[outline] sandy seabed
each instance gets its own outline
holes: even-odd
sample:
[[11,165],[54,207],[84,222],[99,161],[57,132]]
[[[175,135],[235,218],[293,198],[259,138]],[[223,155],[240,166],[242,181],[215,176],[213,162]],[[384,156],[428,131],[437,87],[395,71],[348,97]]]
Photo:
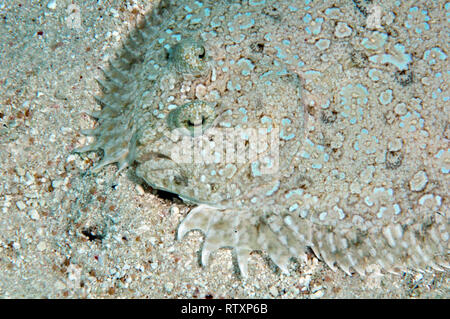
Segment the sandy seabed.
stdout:
[[193,231],[182,241],[175,241],[176,227],[190,209],[176,198],[165,198],[135,183],[135,177],[128,170],[116,175],[116,167],[111,165],[97,175],[89,174],[89,167],[100,158],[96,153],[80,156],[69,153],[74,147],[86,144],[87,140],[79,133],[79,129],[93,126],[94,122],[81,111],[97,108],[93,96],[100,93],[95,79],[101,77],[100,67],[106,65],[139,15],[151,8],[151,1],[74,1],[63,0],[46,2],[13,0],[0,2],[0,163],[0,298],[144,298],[446,298],[450,295],[448,273],[410,273],[402,275],[373,275],[365,278],[332,271],[311,254],[305,263],[293,264],[290,276],[283,275],[260,254],[253,253],[249,263],[249,277],[244,281],[236,275],[230,250],[221,250],[213,254],[210,267],[203,269],[198,263],[198,252],[201,246],[201,234]]

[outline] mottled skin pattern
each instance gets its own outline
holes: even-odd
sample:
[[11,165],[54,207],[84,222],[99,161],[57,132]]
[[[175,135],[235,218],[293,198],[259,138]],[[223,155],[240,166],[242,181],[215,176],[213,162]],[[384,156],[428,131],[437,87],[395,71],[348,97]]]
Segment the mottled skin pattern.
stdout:
[[[116,161],[120,170],[135,162],[137,175],[154,188],[174,193],[187,202],[196,204],[178,228],[178,239],[194,228],[203,232],[202,263],[206,266],[211,252],[223,247],[232,247],[242,276],[247,274],[247,258],[253,250],[265,251],[283,272],[288,272],[289,259],[303,257],[308,247],[334,270],[337,266],[349,274],[355,271],[363,276],[374,263],[389,271],[448,267],[448,241],[449,233],[447,200],[448,184],[448,129],[443,121],[435,121],[444,110],[443,103],[432,103],[420,84],[408,82],[408,73],[415,65],[421,73],[420,62],[414,63],[407,53],[416,40],[402,25],[402,21],[392,24],[387,14],[376,28],[365,27],[367,13],[350,1],[306,3],[302,1],[168,1],[164,0],[129,37],[127,42],[100,82],[105,95],[98,100],[103,110],[92,114],[99,122],[98,128],[82,132],[96,137],[96,142],[77,151],[103,150],[103,158],[93,171]],[[420,92],[423,113],[415,110],[411,100],[416,96]],[[413,40],[399,45],[400,35],[394,33],[406,33]],[[400,123],[411,117],[418,117],[405,126],[422,125],[410,130]],[[431,48],[440,45],[431,35],[427,44]],[[443,68],[446,60],[437,58],[438,67]],[[444,155],[434,158],[430,156],[442,149]],[[437,6],[427,14],[440,14]],[[431,144],[428,136],[441,136]],[[325,32],[334,36],[328,40],[322,37]],[[388,6],[381,6],[383,12],[389,12]]]

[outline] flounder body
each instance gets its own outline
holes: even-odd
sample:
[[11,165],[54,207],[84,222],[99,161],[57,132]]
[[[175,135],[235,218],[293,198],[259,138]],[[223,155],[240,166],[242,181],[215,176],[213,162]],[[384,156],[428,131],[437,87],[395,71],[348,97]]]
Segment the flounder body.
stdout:
[[[389,25],[384,21],[374,30],[365,25],[368,13],[355,7],[351,1],[281,1],[259,0],[229,1],[173,1],[163,0],[129,36],[117,58],[113,60],[100,83],[104,94],[98,101],[103,109],[91,115],[98,119],[98,127],[82,132],[96,137],[95,142],[76,151],[80,152],[103,150],[103,159],[95,166],[94,172],[111,163],[118,163],[119,171],[135,162],[136,173],[151,187],[173,193],[195,206],[178,227],[178,239],[194,228],[203,232],[202,263],[206,266],[211,252],[223,247],[233,248],[241,274],[247,275],[247,261],[251,251],[264,251],[282,271],[288,272],[289,259],[304,257],[308,247],[333,269],[339,267],[349,275],[355,271],[364,276],[369,265],[376,264],[389,271],[448,267],[448,247],[449,231],[447,202],[448,184],[448,122],[439,120],[444,108],[444,102],[435,101],[422,89],[420,101],[414,100],[422,83],[407,83],[408,72],[417,68],[415,77],[444,66],[445,58],[437,57],[433,66],[412,60],[407,43],[400,43],[401,35],[388,36],[400,23]],[[429,48],[440,47],[438,40],[429,38]]]

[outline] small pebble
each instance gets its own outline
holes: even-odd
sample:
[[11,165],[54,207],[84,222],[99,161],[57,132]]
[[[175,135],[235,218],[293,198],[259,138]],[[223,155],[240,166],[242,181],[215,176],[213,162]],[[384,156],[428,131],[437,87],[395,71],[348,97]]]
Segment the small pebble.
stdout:
[[61,127],[60,130],[62,133],[69,133],[73,132],[73,129],[70,127]]
[[140,184],[137,184],[135,188],[137,193],[138,193],[138,195],[142,196],[146,193],[145,192],[143,188]]
[[61,179],[57,179],[59,180],[53,180],[52,183],[52,187],[56,189],[57,188],[58,188],[63,185],[63,180]]
[[26,204],[21,201],[17,201],[19,202],[16,202],[16,206],[17,206],[19,210],[23,210],[27,207]]
[[28,212],[29,217],[33,220],[39,220],[40,216],[37,210],[35,209],[33,209]]
[[318,299],[323,297],[324,295],[324,291],[325,290],[321,289],[310,295],[311,299]]
[[46,245],[45,242],[41,241],[43,242],[41,242],[37,245],[37,249],[38,251],[42,251],[46,249]]
[[175,251],[175,247],[173,246],[169,247],[169,249],[168,247],[167,252],[171,253]]
[[67,157],[66,162],[70,163],[68,162],[72,162],[76,160],[77,158],[77,156],[73,154],[71,154]]
[[156,245],[157,239],[154,237],[150,237],[149,240],[152,246],[155,246]]
[[335,36],[339,38],[350,36],[352,32],[352,28],[350,28],[347,24],[342,22],[338,22],[338,23],[335,30]]
[[173,283],[169,282],[164,285],[164,289],[165,289],[167,293],[171,293],[174,287]]
[[389,142],[388,147],[389,151],[394,152],[401,150],[402,146],[402,140],[399,138],[397,138]]
[[47,8],[52,10],[56,9],[56,0],[50,0],[48,4],[47,3]]
[[420,171],[416,173],[410,181],[410,189],[417,192],[422,191],[425,187],[428,181],[428,179],[427,175],[424,171]]
[[16,172],[18,176],[23,176],[25,174],[25,170],[22,168],[17,166],[15,169]]
[[270,292],[272,296],[277,297],[278,295],[278,289],[274,286],[273,286],[269,289],[269,293]]

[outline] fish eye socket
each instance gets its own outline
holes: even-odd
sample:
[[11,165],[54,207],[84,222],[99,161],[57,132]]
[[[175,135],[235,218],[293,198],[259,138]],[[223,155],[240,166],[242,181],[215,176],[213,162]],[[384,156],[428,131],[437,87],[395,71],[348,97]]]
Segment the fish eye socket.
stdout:
[[215,118],[215,109],[211,104],[200,100],[196,100],[182,105],[170,112],[168,118],[168,124],[171,129],[179,129],[187,135],[196,136],[203,134],[204,131],[211,126]]
[[204,53],[206,52],[204,48],[205,47],[201,47],[201,50],[199,55],[197,56],[201,59],[205,58],[206,54]]
[[206,56],[207,58],[206,50],[202,43],[198,41],[191,39],[186,39],[181,41],[172,48],[170,52],[170,59],[178,72],[184,74],[202,75],[207,69],[208,67]]

